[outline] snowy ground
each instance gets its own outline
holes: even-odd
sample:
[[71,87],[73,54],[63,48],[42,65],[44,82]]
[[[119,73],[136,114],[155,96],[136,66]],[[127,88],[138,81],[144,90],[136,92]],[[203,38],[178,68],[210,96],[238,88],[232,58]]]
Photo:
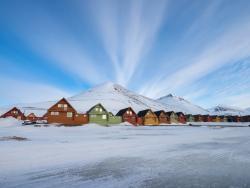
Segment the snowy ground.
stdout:
[[115,188],[126,187],[220,187],[250,187],[250,127],[229,127],[225,128],[211,127],[186,127],[182,126],[162,127],[140,127],[122,126],[104,127],[93,125],[77,127],[46,127],[18,126],[19,122],[12,120],[0,120],[0,187],[92,187],[98,187],[102,188],[111,187]]

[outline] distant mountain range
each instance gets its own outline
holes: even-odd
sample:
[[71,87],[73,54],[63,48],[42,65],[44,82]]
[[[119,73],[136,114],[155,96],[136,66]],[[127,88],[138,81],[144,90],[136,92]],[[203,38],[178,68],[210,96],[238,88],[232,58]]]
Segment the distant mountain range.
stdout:
[[[90,108],[100,102],[109,112],[116,114],[119,110],[127,107],[131,107],[137,112],[141,110],[148,109],[152,109],[153,111],[162,110],[169,111],[182,112],[186,114],[217,114],[221,115],[224,114],[245,114],[247,111],[224,106],[217,106],[213,108],[207,110],[184,99],[173,95],[169,94],[156,100],[135,93],[117,84],[110,82],[106,82],[74,96],[67,98],[67,99],[75,108],[79,109],[83,112],[87,112]],[[4,108],[0,108],[0,113],[7,109],[13,106],[19,107],[24,111],[37,110],[44,111],[57,102],[58,101],[50,101],[46,102],[34,103],[12,105]],[[250,109],[248,109],[249,114],[250,113]]]
[[250,108],[246,109],[243,109],[236,107],[225,105],[219,105],[209,109],[210,113],[210,114],[219,115],[241,115],[239,116],[244,115],[249,115],[250,113]]

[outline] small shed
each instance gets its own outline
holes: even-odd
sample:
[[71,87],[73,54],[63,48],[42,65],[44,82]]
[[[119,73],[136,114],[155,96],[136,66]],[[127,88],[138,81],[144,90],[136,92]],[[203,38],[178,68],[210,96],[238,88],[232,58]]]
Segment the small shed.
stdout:
[[134,110],[130,107],[122,109],[116,114],[116,116],[120,116],[122,118],[122,122],[126,122],[130,123],[134,125],[137,125],[137,115]]
[[138,124],[147,125],[158,125],[159,123],[158,119],[155,113],[150,109],[146,109],[146,110],[139,111],[137,115],[138,117]]
[[160,110],[158,111],[153,112],[155,113],[158,119],[160,125],[161,124],[170,124],[170,120],[169,116],[164,112],[166,111]]

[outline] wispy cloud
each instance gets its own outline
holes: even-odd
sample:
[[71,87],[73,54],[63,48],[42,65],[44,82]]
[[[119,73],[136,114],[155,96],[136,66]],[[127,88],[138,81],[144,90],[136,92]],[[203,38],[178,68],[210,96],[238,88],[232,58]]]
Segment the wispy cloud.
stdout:
[[[209,46],[204,49],[199,55],[195,54],[191,59],[187,59],[188,64],[179,70],[158,80],[150,86],[146,86],[142,91],[144,91],[146,95],[153,97],[163,95],[170,91],[175,91],[180,88],[192,83],[205,76],[209,73],[225,65],[244,58],[248,57],[250,53],[250,40],[248,36],[250,31],[250,23],[248,20],[244,21],[233,26],[233,28],[229,28],[226,31],[209,43]],[[171,64],[175,64],[175,62],[171,62]]]
[[[150,1],[137,0],[135,1],[128,1],[128,6],[126,6],[122,13],[118,11],[119,9],[117,1],[105,1],[105,3],[101,3],[104,1],[98,1],[98,11],[95,12],[95,17],[100,30],[101,36],[104,43],[105,48],[113,64],[114,68],[116,72],[116,81],[122,85],[127,86],[134,75],[136,70],[140,65],[143,57],[148,51],[152,46],[159,30],[163,22],[167,2],[163,0],[156,1],[157,3]],[[97,4],[95,0],[95,5]]]

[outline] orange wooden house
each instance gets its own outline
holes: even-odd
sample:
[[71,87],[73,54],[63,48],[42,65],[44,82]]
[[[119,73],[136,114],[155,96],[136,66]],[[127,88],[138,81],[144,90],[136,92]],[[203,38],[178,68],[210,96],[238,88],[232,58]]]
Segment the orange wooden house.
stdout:
[[8,111],[1,115],[1,119],[2,118],[12,117],[15,118],[19,120],[25,120],[25,116],[23,112],[18,108],[16,107],[11,108],[9,111]]
[[64,98],[58,101],[58,102],[48,109],[47,116],[47,122],[50,123],[57,123],[65,125],[80,125],[88,123],[88,115],[85,113],[80,113]]
[[115,115],[117,116],[121,116],[122,118],[122,122],[128,122],[134,125],[137,125],[137,115],[131,107],[126,108],[122,109]]
[[164,112],[166,111],[160,110],[158,111],[156,111],[154,112],[158,118],[159,124],[170,124],[170,120],[169,116]]
[[156,115],[152,110],[148,109],[140,111],[137,114],[138,120],[137,118],[137,123],[140,125],[158,125],[159,123],[158,119]]

